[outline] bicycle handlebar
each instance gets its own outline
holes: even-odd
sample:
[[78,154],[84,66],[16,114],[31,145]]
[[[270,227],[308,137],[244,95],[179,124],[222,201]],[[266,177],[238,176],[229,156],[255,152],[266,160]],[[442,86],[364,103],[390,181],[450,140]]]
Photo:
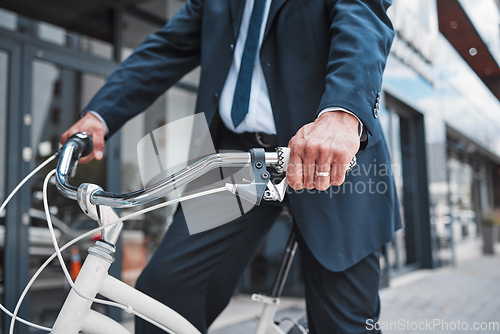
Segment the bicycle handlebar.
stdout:
[[56,183],[59,190],[67,197],[75,200],[78,188],[70,185],[67,180],[74,169],[75,169],[79,159],[89,154],[93,151],[93,142],[91,137],[84,132],[73,134],[59,151],[59,159],[56,176]]
[[[91,194],[90,202],[95,205],[103,205],[115,208],[122,208],[131,207],[147,203],[163,197],[171,191],[178,187],[190,182],[211,170],[221,167],[248,167],[252,162],[251,154],[247,152],[232,152],[230,153],[217,153],[205,157],[195,163],[184,168],[153,185],[131,193],[119,194],[112,193],[101,190],[96,190]],[[93,147],[91,137],[85,133],[78,133],[69,138],[61,150],[56,175],[56,184],[59,191],[66,197],[76,200],[78,195],[78,188],[69,184],[68,180],[72,172],[76,167],[79,159],[92,151]],[[279,171],[285,171],[288,165],[289,155],[289,149],[285,147],[277,148],[277,152],[265,152],[265,162],[267,166],[275,167]]]

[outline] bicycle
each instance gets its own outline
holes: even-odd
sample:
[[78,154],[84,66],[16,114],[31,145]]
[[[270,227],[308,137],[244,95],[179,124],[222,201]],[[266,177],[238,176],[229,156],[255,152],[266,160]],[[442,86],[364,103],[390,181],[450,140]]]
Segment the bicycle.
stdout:
[[[21,297],[12,315],[11,330],[12,334],[17,316],[18,310],[29,287],[46,265],[57,256],[70,285],[71,289],[55,321],[53,328],[37,327],[55,334],[98,333],[131,334],[122,325],[108,317],[91,309],[93,302],[119,307],[126,311],[140,317],[168,333],[189,334],[196,334],[200,333],[191,323],[172,309],[168,307],[108,274],[109,269],[114,260],[115,246],[123,227],[123,221],[136,215],[178,202],[223,191],[228,191],[240,197],[259,203],[262,199],[270,201],[283,201],[287,185],[285,177],[279,184],[272,183],[267,167],[273,167],[279,172],[286,171],[290,151],[286,148],[278,148],[276,152],[266,152],[262,149],[253,149],[248,152],[218,153],[207,156],[154,184],[141,190],[125,194],[107,193],[98,185],[84,183],[78,187],[69,184],[70,175],[74,172],[80,158],[89,154],[93,151],[92,139],[86,133],[77,133],[70,138],[57,154],[59,158],[57,168],[47,175],[44,184],[45,196],[49,179],[55,174],[55,182],[60,193],[66,197],[77,201],[84,213],[98,223],[99,227],[82,235],[60,248],[54,240],[55,252],[33,277]],[[208,190],[162,203],[130,215],[120,218],[114,209],[131,207],[151,202],[163,197],[175,188],[190,182],[211,170],[220,167],[250,168],[253,179],[250,184],[227,184],[223,187]],[[292,230],[270,294],[268,295],[253,294],[252,300],[263,303],[264,308],[255,334],[285,334],[274,320],[280,297],[297,245]],[[88,251],[88,255],[75,282],[70,279],[61,252],[72,244],[97,231],[101,231],[101,237]],[[295,326],[303,333],[306,333],[306,329],[296,322]],[[100,294],[109,300],[99,300],[94,297]],[[47,220],[52,231],[49,214]]]

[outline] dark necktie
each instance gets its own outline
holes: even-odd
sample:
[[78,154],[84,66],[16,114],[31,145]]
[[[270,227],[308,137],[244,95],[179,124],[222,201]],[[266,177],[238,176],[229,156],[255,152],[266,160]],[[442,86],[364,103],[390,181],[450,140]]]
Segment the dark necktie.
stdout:
[[249,103],[253,70],[256,58],[265,4],[265,0],[255,0],[249,24],[247,37],[244,48],[239,72],[235,90],[231,112],[231,116],[234,126],[237,127],[243,120],[248,112]]

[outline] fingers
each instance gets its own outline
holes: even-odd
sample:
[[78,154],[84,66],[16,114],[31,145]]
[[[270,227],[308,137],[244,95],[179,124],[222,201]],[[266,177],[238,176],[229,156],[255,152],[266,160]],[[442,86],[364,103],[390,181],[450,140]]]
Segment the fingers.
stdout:
[[309,147],[301,147],[293,144],[289,145],[291,150],[290,161],[286,175],[289,186],[298,191],[303,188],[310,189],[326,190],[332,185],[337,186],[342,184],[345,180],[347,167],[352,158],[350,153],[345,150],[332,148],[326,145]]
[[334,156],[332,153],[332,147],[329,141],[323,141],[317,141],[315,145],[310,145],[306,149],[310,151],[310,155],[314,157],[315,162],[314,165],[314,169],[311,174],[312,184],[313,182],[313,188],[320,190],[326,190],[330,185],[330,177],[332,169],[332,164]]
[[287,170],[287,179],[289,184],[293,189],[298,190],[303,188],[310,189],[326,190],[332,185],[341,185],[344,181],[348,163],[345,161],[350,161],[350,157],[344,153],[339,152],[339,150],[332,149],[327,145],[300,148],[292,145],[291,150],[291,154],[289,166]]
[[332,164],[332,167],[330,176],[329,180],[330,184],[336,186],[340,186],[345,180],[348,163],[345,163],[346,159],[350,160],[349,156],[345,155],[339,154],[336,156],[339,157],[336,163]]
[[92,152],[92,153],[80,159],[79,162],[81,164],[86,164],[90,162],[90,161],[94,159],[95,155],[94,157],[94,152]]
[[287,179],[289,184],[293,189],[298,190],[303,188],[312,189],[325,190],[332,185],[339,186],[345,181],[346,173],[349,163],[359,148],[359,136],[357,132],[357,123],[349,124],[339,121],[331,114],[328,116],[323,116],[301,128],[289,142],[290,154],[290,163],[287,172]]
[[73,129],[71,128],[69,129],[62,134],[60,138],[60,143],[63,144],[68,140],[70,136],[74,134],[71,130]]
[[299,190],[303,188],[303,177],[301,152],[297,148],[292,142],[293,137],[289,144],[290,152],[290,158],[286,174],[286,176],[289,186],[294,189]]
[[316,153],[317,147],[311,147],[305,146],[307,147],[302,148],[304,158],[302,166],[303,176],[303,186],[307,189],[313,189],[315,185],[315,174],[316,166],[315,162],[317,151]]
[[92,135],[93,142],[94,146],[94,150],[92,154],[94,155],[97,160],[101,160],[103,157],[103,152],[105,144],[104,135],[105,137],[105,130],[104,133],[100,132],[96,133],[95,131]]
[[105,144],[106,126],[96,117],[90,113],[88,113],[82,117],[82,118],[60,136],[60,141],[62,145],[74,134],[80,132],[85,132],[91,136],[93,141],[94,148],[93,152],[89,155],[80,159],[80,163],[87,163],[93,159],[101,160],[103,157],[103,152]]
[[[315,140],[306,140],[303,133],[307,131],[307,127],[304,131],[300,131],[289,141],[290,155],[290,160],[286,175],[288,183],[293,189],[298,190],[303,188],[325,190],[330,186],[331,155],[331,150],[329,145]],[[316,175],[318,171],[321,175]]]

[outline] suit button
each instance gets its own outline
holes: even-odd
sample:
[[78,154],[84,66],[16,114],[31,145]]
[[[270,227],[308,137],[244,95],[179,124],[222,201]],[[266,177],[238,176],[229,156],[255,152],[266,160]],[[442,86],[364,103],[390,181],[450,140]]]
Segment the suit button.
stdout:
[[379,103],[380,103],[381,96],[381,92],[378,92],[377,94],[375,106],[373,110],[373,114],[374,118],[378,118],[380,105]]
[[234,52],[235,46],[234,44],[230,44],[230,48],[232,52]]
[[213,98],[214,102],[217,102],[215,103],[219,102],[219,100],[220,94],[218,92],[214,92],[213,94]]

